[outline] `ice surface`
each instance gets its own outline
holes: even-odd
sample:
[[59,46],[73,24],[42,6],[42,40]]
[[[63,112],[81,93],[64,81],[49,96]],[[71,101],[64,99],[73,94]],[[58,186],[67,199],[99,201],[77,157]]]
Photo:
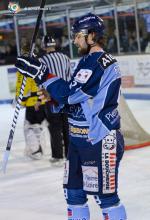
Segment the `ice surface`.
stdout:
[[[21,110],[17,126],[9,160],[6,174],[0,173],[0,220],[66,220],[66,204],[63,195],[62,185],[63,167],[56,167],[51,165],[48,160],[49,156],[44,156],[46,157],[39,161],[34,161],[25,157],[24,154],[24,145],[23,128],[22,130],[24,115],[24,110]],[[150,147],[125,152],[124,157],[121,164],[119,180],[120,180],[119,188],[120,196],[127,209],[128,216],[128,220],[141,220],[150,219]],[[10,105],[0,105],[0,163],[2,160],[3,152],[6,146],[6,145],[14,110]],[[137,119],[144,128],[150,133],[150,101],[131,101],[128,102]],[[91,214],[91,220],[101,220],[101,212],[92,197],[89,197],[89,202]]]

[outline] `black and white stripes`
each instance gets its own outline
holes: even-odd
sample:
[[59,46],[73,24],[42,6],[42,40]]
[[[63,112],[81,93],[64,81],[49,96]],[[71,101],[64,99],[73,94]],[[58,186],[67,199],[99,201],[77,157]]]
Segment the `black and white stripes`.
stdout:
[[17,100],[17,106],[16,104],[13,120],[12,125],[11,127],[9,136],[6,149],[8,151],[10,151],[11,145],[12,145],[13,137],[15,130],[15,129],[17,122],[19,114],[19,113],[21,106],[21,104],[20,106],[22,100],[25,87],[26,81],[26,79],[28,78],[24,77],[22,83],[20,92],[19,96]]
[[71,71],[70,60],[67,56],[62,53],[58,52],[51,52],[45,55],[41,58],[39,60],[47,65],[49,69],[49,73],[52,73],[65,80],[68,81],[71,79]]

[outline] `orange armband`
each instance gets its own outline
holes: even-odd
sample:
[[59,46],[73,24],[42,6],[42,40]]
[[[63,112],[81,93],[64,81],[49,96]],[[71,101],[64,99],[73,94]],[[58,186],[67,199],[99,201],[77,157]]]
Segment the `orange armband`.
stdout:
[[47,79],[50,79],[55,77],[57,76],[51,73],[50,72],[47,76]]

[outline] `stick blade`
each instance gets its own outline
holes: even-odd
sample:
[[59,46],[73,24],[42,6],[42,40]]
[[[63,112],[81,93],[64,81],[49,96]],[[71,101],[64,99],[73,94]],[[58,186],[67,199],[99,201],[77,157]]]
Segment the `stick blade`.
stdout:
[[2,169],[3,173],[6,173],[6,169],[7,165],[10,152],[11,151],[6,150],[4,153],[2,164]]

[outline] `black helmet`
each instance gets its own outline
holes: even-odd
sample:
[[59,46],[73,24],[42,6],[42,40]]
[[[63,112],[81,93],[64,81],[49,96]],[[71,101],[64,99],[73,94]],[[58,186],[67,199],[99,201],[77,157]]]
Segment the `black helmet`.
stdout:
[[52,38],[53,37],[49,35],[45,35],[44,37],[43,35],[42,42],[42,48],[53,47],[57,46],[56,45],[56,41]]
[[76,21],[75,22],[71,29],[71,33],[73,37],[74,37],[76,33],[82,32],[84,35],[88,35],[91,31],[96,32],[99,37],[102,37],[104,34],[104,29],[105,29],[103,20],[99,17],[91,13],[89,13],[81,17]]

